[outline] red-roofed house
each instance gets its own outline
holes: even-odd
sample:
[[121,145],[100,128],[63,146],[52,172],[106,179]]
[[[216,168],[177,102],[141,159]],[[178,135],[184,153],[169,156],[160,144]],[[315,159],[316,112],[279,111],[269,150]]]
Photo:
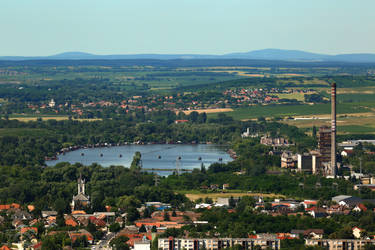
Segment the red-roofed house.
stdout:
[[149,240],[152,240],[152,235],[151,233],[147,233],[131,234],[121,233],[121,232],[117,235],[120,236],[125,236],[129,238],[130,239],[126,242],[128,245],[133,247],[134,246],[134,242],[141,240],[145,238]]
[[94,224],[99,227],[103,227],[106,226],[106,222],[104,220],[96,218],[97,217],[91,216],[89,218],[90,222]]
[[69,232],[68,233],[70,238],[72,242],[76,242],[74,241],[81,237],[86,236],[87,240],[90,244],[93,244],[94,240],[94,239],[91,233],[84,229],[80,229],[79,231]]
[[0,210],[8,210],[12,208],[14,208],[19,209],[20,207],[20,205],[16,203],[11,203],[13,204],[0,205]]
[[28,205],[27,207],[29,212],[31,212],[35,210],[35,206],[33,205]]
[[38,229],[35,227],[25,227],[21,228],[21,229],[20,233],[23,234],[29,231],[34,231],[35,235],[36,234],[38,233]]
[[74,227],[78,226],[78,224],[75,220],[71,218],[67,218],[65,221],[65,223],[67,226],[71,226]]
[[353,211],[360,212],[366,212],[367,210],[366,206],[362,203],[360,203],[356,205],[353,209]]

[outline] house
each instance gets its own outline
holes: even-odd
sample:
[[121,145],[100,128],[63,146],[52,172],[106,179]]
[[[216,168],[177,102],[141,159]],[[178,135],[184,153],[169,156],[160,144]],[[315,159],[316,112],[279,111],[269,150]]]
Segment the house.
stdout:
[[0,247],[0,250],[11,250],[11,248],[10,248],[6,245],[4,245]]
[[353,150],[345,149],[341,152],[341,156],[343,157],[347,157],[351,155],[352,153],[353,155]]
[[281,168],[295,168],[297,164],[297,156],[290,151],[284,151],[281,156]]
[[308,212],[312,217],[317,218],[323,218],[327,216],[327,210],[322,208],[317,208],[315,207]]
[[38,229],[35,227],[22,227],[20,231],[21,235],[25,233],[30,231],[34,233],[35,234],[39,233],[38,232]]
[[366,212],[367,210],[366,206],[362,203],[360,203],[356,205],[353,209],[353,211],[358,212]]
[[333,201],[337,203],[342,206],[350,207],[354,207],[358,204],[363,202],[362,201],[360,198],[352,196],[343,195],[339,195],[332,198],[332,202]]
[[134,241],[134,250],[150,250],[151,248],[151,241],[149,240],[145,237],[141,240]]
[[27,208],[29,212],[31,212],[35,210],[35,206],[33,205],[28,205]]
[[301,235],[305,238],[312,239],[322,239],[324,234],[324,230],[322,229],[316,229],[298,230],[294,229],[292,230],[291,231],[291,235],[294,237],[299,237],[299,235]]
[[353,227],[352,229],[352,233],[355,238],[358,239],[362,238],[362,232],[366,231],[365,230],[357,227]]
[[57,216],[58,212],[57,214],[57,211],[42,211],[41,214],[42,212],[42,217],[45,218],[46,218],[50,216]]
[[84,229],[81,229],[77,231],[69,231],[68,234],[72,242],[74,242],[79,238],[85,236],[86,236],[87,241],[91,244],[95,243],[94,242],[94,239],[91,233]]
[[274,202],[271,203],[271,205],[274,210],[283,207],[290,209],[288,210],[293,210],[297,209],[300,204],[300,203],[293,200],[285,200],[275,199]]
[[97,217],[91,216],[89,218],[90,222],[98,227],[104,227],[106,226],[106,222],[104,220],[96,218]]
[[[131,235],[129,234],[125,236],[129,238],[129,239],[126,243],[130,246],[134,248],[136,243],[140,244],[137,246],[141,248],[146,248],[147,246],[147,242],[148,242],[150,246],[150,243],[152,239],[152,234],[150,233],[138,233],[140,234],[135,234]],[[143,241],[143,245],[142,243]]]
[[305,209],[312,208],[312,207],[316,207],[318,203],[318,201],[316,200],[304,200],[304,201],[300,203],[300,204],[304,206]]
[[17,209],[12,215],[11,218],[14,220],[18,219],[21,220],[31,220],[33,218],[30,213],[29,213],[26,211],[21,210]]
[[342,214],[347,215],[352,211],[345,206],[337,205],[332,205],[328,208],[327,209],[327,213],[331,215],[334,214]]
[[8,210],[12,208],[17,209],[21,208],[20,207],[20,205],[16,203],[11,203],[13,204],[0,205],[0,211],[3,210]]
[[145,205],[147,207],[151,207],[151,206],[155,208],[157,209],[155,210],[163,210],[171,208],[171,205],[166,203],[158,202],[146,202]]
[[70,216],[66,216],[65,219],[65,224],[68,226],[77,227],[78,225],[78,224],[73,217]]
[[304,231],[304,234],[305,238],[314,239],[322,239],[324,234],[324,230],[322,229],[308,229]]

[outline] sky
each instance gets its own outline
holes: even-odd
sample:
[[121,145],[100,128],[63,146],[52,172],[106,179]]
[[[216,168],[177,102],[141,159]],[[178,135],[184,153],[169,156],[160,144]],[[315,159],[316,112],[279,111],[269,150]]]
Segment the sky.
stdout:
[[130,0],[0,0],[0,56],[45,56],[71,51],[78,51],[96,54],[131,54],[146,53],[179,54],[187,53],[198,54],[222,54],[234,52],[242,52],[270,48],[303,50],[311,52],[331,54],[348,53],[375,53],[375,0]]

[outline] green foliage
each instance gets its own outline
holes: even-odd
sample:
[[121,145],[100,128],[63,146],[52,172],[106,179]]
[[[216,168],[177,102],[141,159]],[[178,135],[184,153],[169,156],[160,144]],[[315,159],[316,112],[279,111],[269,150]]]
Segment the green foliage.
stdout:
[[118,250],[128,250],[130,249],[128,245],[126,243],[129,239],[128,237],[124,236],[118,236],[120,237],[116,237],[110,241],[110,245],[113,249]]
[[136,153],[135,151],[135,154],[131,163],[130,170],[135,171],[140,171],[142,166],[141,165],[141,153],[137,151]]
[[114,223],[110,225],[109,228],[110,232],[119,232],[121,229],[121,227],[119,223]]

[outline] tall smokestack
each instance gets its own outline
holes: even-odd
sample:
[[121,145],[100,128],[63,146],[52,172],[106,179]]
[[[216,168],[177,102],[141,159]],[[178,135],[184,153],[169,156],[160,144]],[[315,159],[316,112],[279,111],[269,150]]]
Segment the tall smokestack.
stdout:
[[337,166],[336,157],[336,83],[332,83],[331,88],[331,164],[330,168],[331,175],[336,176],[336,164]]

